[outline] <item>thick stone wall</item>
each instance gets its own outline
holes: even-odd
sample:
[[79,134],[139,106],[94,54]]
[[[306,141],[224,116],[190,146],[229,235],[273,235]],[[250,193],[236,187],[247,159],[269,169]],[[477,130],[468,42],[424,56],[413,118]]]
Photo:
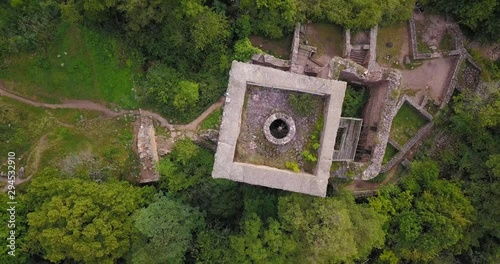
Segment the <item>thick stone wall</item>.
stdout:
[[153,182],[158,181],[159,175],[156,169],[156,164],[159,160],[156,141],[155,136],[155,129],[151,117],[144,115],[142,115],[142,111],[140,110],[141,115],[140,120],[140,127],[137,136],[137,148],[139,156],[141,163],[141,173],[138,182],[142,183]]
[[419,130],[415,136],[407,142],[397,154],[387,163],[381,168],[380,173],[384,173],[388,171],[394,166],[400,162],[401,162],[403,158],[410,149],[421,140],[428,133],[432,130],[434,123],[431,121]]
[[395,147],[399,151],[388,163],[384,165],[380,171],[380,173],[386,172],[390,169],[395,165],[400,162],[409,150],[417,143],[429,132],[430,132],[433,126],[433,119],[432,115],[422,108],[426,105],[420,105],[416,103],[416,102],[406,95],[405,95],[399,100],[395,109],[397,114],[400,109],[404,103],[408,103],[413,107],[421,114],[430,121],[430,122],[423,127],[407,142],[406,142],[404,146],[399,145],[398,143],[390,139],[389,139],[388,143]]
[[301,24],[299,23],[297,23],[295,28],[294,35],[292,43],[291,52],[291,64],[290,71],[293,72],[297,72],[297,65],[298,55],[300,43],[300,32]]
[[344,52],[343,57],[348,58],[350,55],[352,47],[350,39],[351,37],[350,31],[348,28],[345,32],[345,39]]
[[356,176],[356,179],[363,180],[368,180],[377,176],[381,168],[381,164],[385,153],[385,149],[389,139],[389,134],[393,118],[396,115],[399,98],[395,95],[400,86],[402,76],[400,71],[393,69],[383,69],[375,71],[369,71],[365,68],[349,60],[336,57],[331,60],[329,76],[331,78],[338,79],[341,75],[343,80],[352,81],[366,85],[387,85],[385,99],[385,107],[383,108],[376,135],[377,139],[372,151],[372,156],[370,161],[367,165],[363,172]]
[[376,58],[377,39],[378,29],[378,25],[377,25],[372,28],[371,27],[370,34],[369,56],[368,63],[368,69],[372,69],[375,64]]

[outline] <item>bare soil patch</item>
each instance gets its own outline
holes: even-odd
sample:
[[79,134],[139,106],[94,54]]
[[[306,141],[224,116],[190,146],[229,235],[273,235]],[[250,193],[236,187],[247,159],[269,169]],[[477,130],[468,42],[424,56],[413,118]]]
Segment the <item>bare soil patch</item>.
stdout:
[[351,39],[351,44],[354,45],[369,45],[370,43],[370,31],[360,31],[358,32],[353,32],[353,35]]
[[274,40],[265,38],[261,36],[250,36],[250,40],[253,46],[257,47],[261,49],[265,52],[276,57],[283,59],[289,59],[291,50],[292,36],[287,36],[280,40]]
[[343,31],[340,27],[333,25],[329,24],[317,23],[311,23],[306,25],[306,32],[303,38],[307,43],[309,45],[317,47],[317,57],[320,58],[326,59],[326,63],[335,56],[342,56],[344,45],[344,35]]
[[[370,87],[368,87],[369,95],[370,93],[369,99],[363,110],[363,126],[378,127],[382,115],[382,111],[385,106],[385,102],[387,95],[387,83],[382,83],[382,84]],[[377,136],[376,137],[377,131],[368,130],[366,137],[365,147],[372,147],[376,144]]]
[[408,88],[414,91],[414,100],[420,103],[425,95],[429,96],[437,104],[441,103],[453,73],[454,68],[457,62],[457,58],[453,57],[447,57],[445,58],[439,58],[425,61],[421,66],[413,70],[402,70],[403,80],[403,84]]
[[447,28],[447,23],[444,17],[440,15],[431,14],[424,12],[415,12],[413,16],[417,33],[417,49],[421,52],[429,52],[439,50],[455,50],[454,37],[451,33]]

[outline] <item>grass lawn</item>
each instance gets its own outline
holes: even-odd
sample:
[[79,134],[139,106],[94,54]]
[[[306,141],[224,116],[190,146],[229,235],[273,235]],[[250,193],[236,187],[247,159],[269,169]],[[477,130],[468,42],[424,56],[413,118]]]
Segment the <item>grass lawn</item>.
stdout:
[[455,49],[455,40],[453,36],[450,32],[446,32],[446,33],[441,40],[439,44],[439,50],[446,51],[450,51]]
[[385,164],[389,162],[398,152],[398,150],[390,144],[388,143],[386,147],[385,153],[383,159],[382,164]]
[[344,32],[341,27],[335,25],[322,23],[315,23],[307,25],[308,29],[306,33],[305,39],[307,40],[309,45],[317,47],[317,51],[318,55],[324,54],[331,57],[336,56],[342,56],[344,44]]
[[200,126],[200,130],[215,129],[216,129],[219,127],[222,117],[222,108],[220,108],[216,110],[209,115],[207,117],[201,124]]
[[[132,118],[125,119],[124,117],[112,119],[102,117],[96,112],[65,109],[49,110],[29,106],[7,98],[0,97],[0,156],[7,157],[7,152],[12,151],[16,152],[16,157],[20,158],[17,163],[18,167],[24,166],[26,170],[26,176],[37,170],[50,166],[71,172],[76,175],[87,176],[92,171],[104,171],[107,176],[119,179],[132,179],[138,171],[138,162],[131,146],[133,141]],[[6,159],[0,158],[2,164]]]
[[9,87],[19,94],[48,102],[58,102],[61,98],[84,99],[115,103],[124,108],[136,108],[137,104],[133,90],[133,76],[138,70],[139,60],[123,54],[137,54],[121,46],[119,41],[100,32],[83,27],[61,24],[58,29],[55,40],[46,50],[41,50],[33,54],[22,53],[7,59],[7,67],[0,72],[0,79],[6,80]]
[[408,34],[407,30],[408,30],[407,22],[403,22],[405,21],[386,27],[381,27],[378,29],[377,40],[377,62],[383,65],[391,67],[392,66],[401,67],[401,65],[395,65],[394,61],[401,62],[403,58],[401,56],[401,50],[404,44],[404,37]]
[[404,103],[394,118],[393,121],[390,133],[390,137],[395,141],[402,146],[416,134],[418,130],[426,124],[429,121],[415,109],[411,105]]
[[268,39],[261,36],[250,36],[249,38],[253,46],[259,48],[266,53],[281,59],[289,59],[290,55],[290,51],[292,43],[292,35],[288,35],[278,40]]

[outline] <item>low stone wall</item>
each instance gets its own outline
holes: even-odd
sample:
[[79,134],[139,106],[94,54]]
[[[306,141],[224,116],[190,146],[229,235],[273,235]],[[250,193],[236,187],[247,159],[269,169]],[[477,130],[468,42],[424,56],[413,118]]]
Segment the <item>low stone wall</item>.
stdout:
[[395,141],[391,139],[390,140],[389,138],[388,143],[398,150],[398,152],[401,152],[403,148],[400,144]]
[[347,29],[345,32],[345,41],[344,52],[343,57],[348,58],[350,55],[352,47],[350,39],[351,38],[350,29]]
[[423,59],[427,59],[432,58],[432,53],[419,53],[417,47],[417,35],[415,23],[415,22],[412,16],[409,20],[410,38],[410,45],[412,56],[414,60]]
[[371,27],[370,34],[369,56],[368,63],[368,69],[372,69],[375,64],[376,56],[377,39],[378,29],[378,25],[377,25],[372,28]]
[[156,164],[159,160],[157,146],[155,136],[155,129],[151,117],[144,115],[142,115],[142,111],[140,110],[141,115],[140,120],[140,127],[137,136],[137,148],[141,165],[141,173],[138,182],[142,183],[155,182],[159,180],[159,175],[156,169]]
[[421,141],[424,136],[432,130],[434,123],[431,121],[419,130],[416,135],[409,140],[402,148],[398,154],[393,157],[388,163],[384,165],[380,171],[380,173],[384,173],[388,171],[394,166],[399,163],[410,149],[416,144],[420,141]]
[[401,107],[404,102],[408,103],[423,115],[430,121],[434,120],[433,119],[433,116],[424,109],[424,105],[417,104],[414,100],[406,95],[403,96],[403,101],[400,107]]
[[290,71],[293,72],[297,72],[297,65],[298,55],[300,43],[300,32],[301,24],[299,23],[297,23],[295,27],[294,35],[292,43],[291,52],[291,64]]
[[412,16],[409,20],[410,36],[410,45],[412,56],[414,60],[428,59],[445,57],[458,55],[462,53],[461,51],[463,48],[462,42],[455,32],[455,30],[450,28],[451,26],[456,24],[450,24],[446,26],[454,33],[455,39],[455,50],[449,51],[440,51],[429,53],[420,53],[418,50],[418,44],[416,28],[414,20]]
[[407,142],[406,142],[404,146],[399,145],[398,143],[390,139],[389,139],[388,143],[389,143],[399,151],[388,163],[383,166],[380,172],[385,173],[395,165],[401,161],[404,156],[409,150],[411,148],[417,143],[429,132],[430,132],[433,126],[433,119],[432,115],[422,108],[426,105],[419,105],[412,99],[405,94],[399,101],[396,107],[396,112],[398,112],[404,103],[408,103],[413,107],[421,114],[430,121],[430,122],[423,127]]
[[443,98],[440,107],[440,109],[442,109],[447,105],[450,100],[457,85],[458,77],[458,73],[462,64],[464,60],[464,57],[461,53],[458,58],[458,59],[448,86],[446,90],[445,96]]

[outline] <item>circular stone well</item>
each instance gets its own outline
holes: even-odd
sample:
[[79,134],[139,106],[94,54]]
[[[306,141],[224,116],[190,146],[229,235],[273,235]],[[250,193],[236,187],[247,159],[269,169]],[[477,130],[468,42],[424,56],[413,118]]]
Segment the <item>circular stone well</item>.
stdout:
[[291,141],[294,137],[296,132],[296,128],[294,120],[289,116],[285,114],[281,113],[275,113],[268,117],[265,121],[263,129],[265,136],[271,143],[279,145],[283,145]]

